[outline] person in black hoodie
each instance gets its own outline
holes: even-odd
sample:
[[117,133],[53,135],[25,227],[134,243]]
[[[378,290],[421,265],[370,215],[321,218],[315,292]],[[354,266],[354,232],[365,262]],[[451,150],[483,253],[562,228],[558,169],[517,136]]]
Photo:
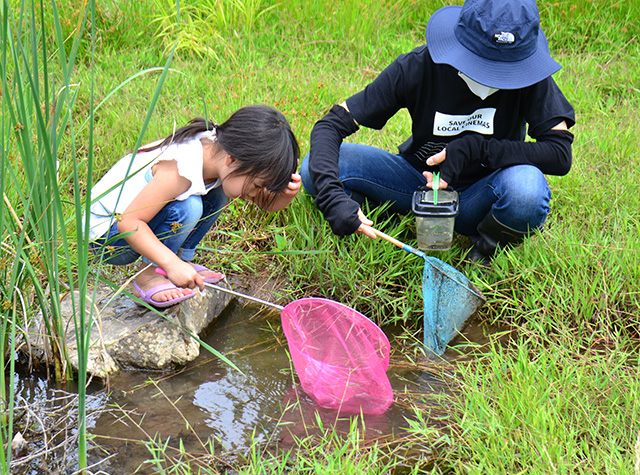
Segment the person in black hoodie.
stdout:
[[[407,213],[411,208],[411,197],[419,186],[433,187],[433,172],[440,171],[440,188],[450,187],[458,191],[460,198],[459,213],[455,222],[455,231],[470,238],[472,245],[468,259],[487,264],[498,248],[519,243],[534,230],[542,226],[549,212],[550,190],[544,175],[565,175],[571,167],[573,134],[569,130],[575,123],[575,112],[551,76],[562,67],[550,56],[546,38],[540,27],[539,12],[534,0],[468,0],[461,6],[444,6],[431,16],[426,27],[426,44],[400,56],[382,71],[374,81],[339,105],[334,105],[326,115],[315,124],[310,137],[310,151],[301,164],[302,182],[336,235],[344,236],[358,231],[374,239],[372,223],[359,208],[365,199],[374,204],[389,202],[391,212]],[[400,109],[408,109],[412,122],[411,134],[395,153],[364,145],[341,142],[362,126],[380,130]],[[527,134],[534,140],[525,142]]]

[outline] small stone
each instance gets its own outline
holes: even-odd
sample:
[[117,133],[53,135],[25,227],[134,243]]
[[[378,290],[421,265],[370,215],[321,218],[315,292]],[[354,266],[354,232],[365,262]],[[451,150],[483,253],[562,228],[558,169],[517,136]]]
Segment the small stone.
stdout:
[[17,458],[22,456],[26,454],[28,448],[28,444],[22,435],[21,432],[17,432],[14,437],[11,444],[12,457]]

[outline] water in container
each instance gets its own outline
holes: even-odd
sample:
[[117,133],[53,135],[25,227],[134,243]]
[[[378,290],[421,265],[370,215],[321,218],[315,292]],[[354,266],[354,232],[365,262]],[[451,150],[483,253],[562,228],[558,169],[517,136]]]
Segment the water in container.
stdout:
[[433,190],[425,187],[420,187],[414,193],[412,201],[412,210],[416,218],[416,229],[418,248],[425,250],[446,250],[450,248],[453,237],[455,218],[459,212],[459,199],[457,191],[448,189],[438,191],[436,203]]

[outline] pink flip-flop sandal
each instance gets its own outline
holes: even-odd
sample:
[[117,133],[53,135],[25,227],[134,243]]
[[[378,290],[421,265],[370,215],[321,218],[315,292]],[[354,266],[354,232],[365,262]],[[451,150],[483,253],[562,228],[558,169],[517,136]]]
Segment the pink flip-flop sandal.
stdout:
[[[149,305],[160,308],[170,307],[195,296],[195,291],[190,294],[170,300],[161,302],[152,299],[153,295],[159,292],[179,288],[170,282],[157,285],[145,292],[138,286],[136,282],[133,282],[133,286],[138,292],[140,296],[138,298]],[[136,305],[142,305],[136,301]]]
[[204,280],[205,283],[216,283],[224,279],[225,275],[221,273],[213,271],[202,265],[196,264],[192,264],[195,270],[199,273],[203,271],[212,272],[218,275],[219,276],[206,278]]

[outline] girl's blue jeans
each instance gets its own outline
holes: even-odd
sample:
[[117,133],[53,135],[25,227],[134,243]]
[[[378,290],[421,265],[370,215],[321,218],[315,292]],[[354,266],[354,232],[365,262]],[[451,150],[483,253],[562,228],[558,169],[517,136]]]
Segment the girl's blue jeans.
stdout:
[[[462,235],[471,236],[477,235],[477,226],[488,213],[492,213],[499,222],[517,231],[526,232],[541,227],[550,211],[549,205],[551,194],[546,178],[538,168],[530,165],[517,165],[497,170],[468,186],[457,188],[460,200],[459,213],[455,221],[455,231]],[[339,177],[347,193],[354,198],[359,195],[364,196],[378,204],[390,202],[390,211],[400,213],[410,212],[412,197],[417,188],[426,184],[426,179],[423,175],[400,156],[374,147],[358,144],[343,143],[340,150],[339,163]],[[307,154],[302,163],[300,172],[304,188],[310,195],[315,196],[316,191],[310,179]]]
[[[184,260],[189,261],[193,260],[197,246],[209,230],[224,208],[228,200],[221,187],[216,187],[203,196],[191,196],[182,201],[173,201],[164,206],[148,224],[150,228],[162,243]],[[117,222],[114,222],[108,232],[92,244],[92,252],[97,253],[104,251],[104,262],[115,265],[125,265],[136,261],[140,256],[120,234],[117,228]],[[142,258],[145,262],[149,263],[148,259]]]

